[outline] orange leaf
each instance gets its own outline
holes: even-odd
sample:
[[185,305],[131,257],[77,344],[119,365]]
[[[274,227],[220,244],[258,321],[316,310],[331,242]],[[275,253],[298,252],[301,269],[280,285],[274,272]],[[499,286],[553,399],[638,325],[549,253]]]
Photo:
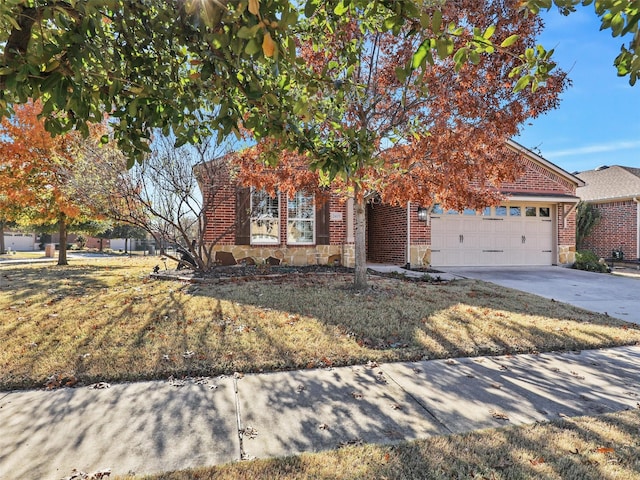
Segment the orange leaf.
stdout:
[[597,453],[607,454],[605,453],[614,453],[615,450],[612,448],[605,447],[601,447],[596,450]]
[[539,458],[535,458],[531,460],[530,459],[530,463],[535,466],[536,465],[542,464],[546,462],[545,461],[543,457],[537,457]]
[[269,32],[267,32],[264,36],[262,46],[263,52],[266,57],[271,57],[274,55],[275,49],[275,42],[273,41]]
[[259,12],[259,0],[249,0],[248,5],[248,9],[250,13],[257,16]]

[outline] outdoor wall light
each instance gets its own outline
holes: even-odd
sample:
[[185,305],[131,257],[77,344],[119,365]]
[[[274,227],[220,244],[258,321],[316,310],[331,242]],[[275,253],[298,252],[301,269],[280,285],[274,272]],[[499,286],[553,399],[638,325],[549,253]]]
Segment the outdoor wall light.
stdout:
[[428,209],[424,207],[418,206],[417,211],[417,216],[419,221],[426,222],[428,221]]

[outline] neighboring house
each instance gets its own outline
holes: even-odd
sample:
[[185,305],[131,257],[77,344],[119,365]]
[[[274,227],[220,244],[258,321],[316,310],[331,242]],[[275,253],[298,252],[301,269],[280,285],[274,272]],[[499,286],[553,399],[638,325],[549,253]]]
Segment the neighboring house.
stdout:
[[576,175],[586,184],[576,190],[581,200],[595,206],[600,212],[600,220],[585,239],[583,248],[590,250],[600,257],[611,258],[613,250],[622,250],[625,259],[640,259],[640,168],[617,166],[604,166],[590,171],[586,171]]
[[29,233],[11,230],[5,230],[4,235],[4,244],[6,250],[17,251],[34,251],[39,248],[37,235],[33,233]]
[[[502,184],[501,189],[506,198],[499,206],[487,207],[484,211],[444,212],[437,204],[424,209],[412,203],[403,208],[373,202],[367,208],[367,260],[371,262],[418,266],[490,266],[571,264],[575,258],[575,208],[577,204],[576,189],[583,181],[514,142],[508,141],[509,147],[521,154],[523,173],[516,182]],[[261,191],[238,187],[220,175],[215,180],[216,188],[226,190],[220,197],[228,200],[214,205],[206,212],[208,225],[204,242],[215,243],[214,250],[232,253],[236,261],[250,256],[259,263],[272,256],[291,265],[339,263],[348,266],[354,265],[354,213],[352,200],[344,201],[333,195],[324,202],[298,192],[292,199],[282,194],[273,199]]]

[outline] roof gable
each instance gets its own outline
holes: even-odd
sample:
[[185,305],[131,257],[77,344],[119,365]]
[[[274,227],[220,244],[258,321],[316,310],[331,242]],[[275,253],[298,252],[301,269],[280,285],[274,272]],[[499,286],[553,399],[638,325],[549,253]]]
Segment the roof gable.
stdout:
[[577,176],[585,182],[585,186],[577,188],[577,195],[584,201],[617,200],[635,198],[640,196],[640,168],[627,167],[621,166],[610,166],[579,173]]
[[583,180],[570,173],[523,146],[509,138],[506,143],[509,148],[522,154],[528,158],[528,159],[537,164],[546,170],[556,175],[565,181],[578,187],[583,186]]

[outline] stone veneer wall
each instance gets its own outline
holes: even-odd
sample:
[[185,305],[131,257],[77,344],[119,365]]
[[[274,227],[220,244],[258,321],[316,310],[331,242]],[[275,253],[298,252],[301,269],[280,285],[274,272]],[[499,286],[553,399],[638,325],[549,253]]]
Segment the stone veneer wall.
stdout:
[[272,246],[226,245],[216,245],[213,249],[214,252],[220,251],[231,253],[237,261],[247,257],[252,257],[257,264],[263,264],[268,257],[273,257],[279,259],[283,265],[295,265],[299,266],[314,265],[325,265],[329,263],[329,257],[336,255],[340,256],[342,265],[349,266],[354,266],[344,262],[349,262],[353,263],[353,254],[351,253],[349,258],[345,254],[343,246],[339,245],[321,245],[305,247],[299,247],[291,248],[279,246]]
[[563,265],[572,264],[575,262],[575,255],[576,249],[575,245],[558,245],[558,263]]

